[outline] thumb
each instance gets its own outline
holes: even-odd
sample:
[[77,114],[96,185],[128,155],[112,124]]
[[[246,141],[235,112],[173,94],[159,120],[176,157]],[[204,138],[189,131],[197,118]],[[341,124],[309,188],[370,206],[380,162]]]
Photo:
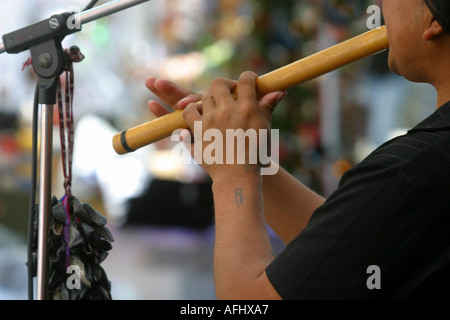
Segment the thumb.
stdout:
[[263,96],[263,97],[259,102],[259,106],[265,111],[271,114],[275,109],[279,102],[280,102],[287,96],[287,92],[285,91],[279,91],[275,92],[272,92]]

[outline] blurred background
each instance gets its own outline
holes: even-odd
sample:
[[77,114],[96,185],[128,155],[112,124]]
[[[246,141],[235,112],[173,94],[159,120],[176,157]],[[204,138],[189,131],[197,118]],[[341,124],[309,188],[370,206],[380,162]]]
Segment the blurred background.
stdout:
[[[147,108],[147,100],[156,98],[145,88],[144,81],[150,75],[169,79],[200,93],[216,77],[238,78],[242,71],[251,70],[260,75],[367,31],[368,6],[378,1],[346,0],[216,0],[154,0],[83,26],[83,31],[64,39],[64,47],[78,44],[86,59],[75,66],[75,89],[74,108],[76,131],[73,170],[73,193],[83,202],[88,202],[109,219],[108,225],[115,237],[112,250],[102,265],[112,283],[113,299],[215,299],[212,272],[214,228],[210,182],[199,167],[182,163],[171,154],[173,143],[167,139],[125,156],[118,156],[112,148],[111,139],[118,132],[153,119]],[[342,174],[387,140],[403,133],[435,110],[434,88],[423,84],[413,84],[391,73],[387,67],[386,52],[362,60],[289,90],[289,94],[274,113],[273,127],[280,130],[280,164],[301,181],[323,195],[328,196],[335,190]],[[27,299],[26,263],[28,210],[30,196],[32,103],[36,78],[31,68],[22,71],[22,65],[30,56],[26,53],[0,56],[0,299]],[[60,12],[84,8],[89,0],[0,0],[0,35],[5,34]],[[53,175],[53,195],[60,198],[64,195],[58,127],[55,120]],[[269,230],[276,253],[283,249],[283,243]]]

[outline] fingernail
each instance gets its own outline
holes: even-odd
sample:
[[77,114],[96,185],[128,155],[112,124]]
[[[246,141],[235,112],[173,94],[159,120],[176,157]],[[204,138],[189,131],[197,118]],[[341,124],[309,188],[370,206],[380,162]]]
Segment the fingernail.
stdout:
[[145,82],[145,84],[149,87],[154,87],[154,84],[156,80],[156,78],[152,76],[149,77],[148,76]]
[[182,108],[184,106],[185,107],[188,105],[184,105],[185,104],[184,101],[188,100],[186,99],[188,98],[184,98],[182,99],[177,102],[177,106],[178,108]]

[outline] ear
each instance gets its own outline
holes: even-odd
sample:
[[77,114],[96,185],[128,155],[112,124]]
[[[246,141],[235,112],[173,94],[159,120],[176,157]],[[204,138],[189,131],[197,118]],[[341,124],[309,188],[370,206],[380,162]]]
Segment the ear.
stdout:
[[433,18],[432,20],[425,29],[423,33],[423,36],[424,40],[429,41],[433,40],[435,37],[445,33],[444,29],[442,27],[437,21],[437,20]]

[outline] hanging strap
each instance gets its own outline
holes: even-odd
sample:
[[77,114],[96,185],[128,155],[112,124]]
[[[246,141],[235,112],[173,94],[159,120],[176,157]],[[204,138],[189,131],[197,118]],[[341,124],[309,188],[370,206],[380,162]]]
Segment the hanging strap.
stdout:
[[82,61],[85,58],[78,48],[79,47],[71,47],[70,49],[66,49],[65,52],[67,60],[67,65],[65,71],[65,85],[64,104],[62,99],[61,80],[58,81],[57,96],[57,100],[59,116],[60,132],[60,138],[62,158],[62,166],[64,177],[64,183],[65,195],[62,200],[63,202],[66,214],[66,219],[63,233],[66,244],[66,269],[69,265],[70,259],[70,249],[69,245],[70,239],[70,227],[72,214],[71,210],[70,201],[72,197],[72,167],[74,143],[74,130],[73,107],[74,83],[74,76],[73,63]]
[[65,51],[67,59],[67,64],[65,72],[65,99],[63,104],[61,85],[60,81],[58,81],[57,99],[59,115],[61,148],[64,179],[64,187],[67,197],[70,199],[72,195],[71,185],[72,187],[72,163],[73,159],[74,137],[73,103],[74,85],[74,80],[73,63],[83,61],[84,56],[77,47],[71,47],[70,49],[66,49]]

